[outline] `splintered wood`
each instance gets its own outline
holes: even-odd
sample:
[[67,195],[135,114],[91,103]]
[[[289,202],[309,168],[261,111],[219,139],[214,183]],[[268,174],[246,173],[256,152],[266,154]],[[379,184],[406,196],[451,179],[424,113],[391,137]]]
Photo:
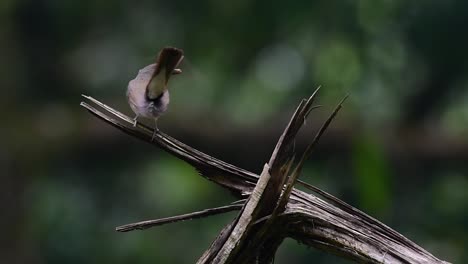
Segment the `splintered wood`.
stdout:
[[[196,263],[272,263],[277,248],[285,238],[289,237],[299,242],[346,258],[365,263],[448,263],[438,259],[416,244],[384,224],[328,193],[298,179],[304,163],[308,159],[317,143],[341,107],[346,97],[342,100],[316,134],[302,155],[295,154],[294,143],[297,134],[311,111],[316,107],[313,103],[319,89],[318,87],[309,98],[302,100],[279,139],[268,163],[264,165],[261,175],[256,174],[222,161],[190,147],[167,135],[139,123],[134,127],[133,119],[91,97],[83,95],[87,102],[81,102],[81,106],[100,119],[129,135],[161,148],[177,158],[186,162],[195,168],[201,176],[223,187],[240,200],[231,204],[176,216],[153,220],[147,220],[118,227],[117,231],[125,232],[153,227],[175,222],[205,217],[234,210],[239,210],[237,216],[221,230],[218,236]],[[303,185],[312,192],[307,193],[294,188],[296,183]]]

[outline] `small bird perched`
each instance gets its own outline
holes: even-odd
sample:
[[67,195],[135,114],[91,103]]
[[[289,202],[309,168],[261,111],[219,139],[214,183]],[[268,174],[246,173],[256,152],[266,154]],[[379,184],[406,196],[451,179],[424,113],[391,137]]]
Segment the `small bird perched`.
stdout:
[[181,70],[177,68],[183,59],[183,50],[172,47],[166,47],[160,51],[155,64],[151,64],[140,70],[135,78],[128,83],[127,93],[128,101],[131,108],[136,115],[134,119],[134,126],[136,126],[138,117],[141,116],[148,118],[154,118],[155,122],[155,128],[152,139],[153,140],[158,130],[157,123],[158,118],[167,110],[169,102],[169,94],[167,85],[171,75],[181,73]]

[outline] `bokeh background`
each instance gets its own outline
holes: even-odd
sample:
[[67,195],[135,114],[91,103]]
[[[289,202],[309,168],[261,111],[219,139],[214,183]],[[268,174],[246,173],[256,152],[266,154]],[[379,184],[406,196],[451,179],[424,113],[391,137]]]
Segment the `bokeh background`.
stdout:
[[[128,114],[132,114],[125,97],[126,86],[140,68],[153,62],[159,49],[169,44],[185,49],[184,73],[171,81],[171,109],[159,122],[163,131],[188,144],[218,158],[258,173],[269,157],[276,141],[301,98],[309,96],[317,85],[322,85],[318,103],[324,106],[313,112],[296,145],[302,149],[339,100],[349,92],[350,97],[308,163],[302,178],[374,216],[430,251],[439,258],[456,263],[468,263],[468,2],[463,0],[429,1],[379,0],[346,1],[119,1],[1,0],[0,5],[0,79],[1,83],[0,192],[0,263],[194,263],[225,224],[234,217],[234,213],[137,232],[115,233],[114,226],[136,221],[169,216],[233,202],[229,194],[198,176],[192,168],[155,147],[127,136],[98,120],[79,107],[81,93],[90,95]],[[350,263],[337,257],[286,240],[278,252],[276,263]]]

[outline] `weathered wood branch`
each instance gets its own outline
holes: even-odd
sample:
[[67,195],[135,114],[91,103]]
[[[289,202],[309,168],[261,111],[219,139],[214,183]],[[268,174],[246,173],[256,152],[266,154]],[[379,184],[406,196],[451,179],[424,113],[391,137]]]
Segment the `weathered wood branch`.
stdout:
[[[416,244],[382,223],[331,195],[311,185],[304,183],[313,193],[307,193],[293,188],[305,158],[312,149],[306,151],[298,165],[293,166],[294,157],[292,143],[305,118],[312,108],[314,94],[309,99],[302,101],[280,139],[270,160],[260,176],[217,159],[190,147],[160,132],[156,132],[156,136],[152,142],[153,130],[139,123],[135,128],[132,119],[88,96],[83,96],[91,102],[82,102],[81,105],[94,115],[122,131],[132,136],[159,147],[193,166],[202,176],[227,189],[237,197],[248,198],[238,216],[222,230],[214,242],[197,263],[268,263],[272,261],[275,251],[285,237],[290,237],[302,243],[363,263],[448,263],[438,259]],[[322,135],[329,122],[322,129],[317,135]]]

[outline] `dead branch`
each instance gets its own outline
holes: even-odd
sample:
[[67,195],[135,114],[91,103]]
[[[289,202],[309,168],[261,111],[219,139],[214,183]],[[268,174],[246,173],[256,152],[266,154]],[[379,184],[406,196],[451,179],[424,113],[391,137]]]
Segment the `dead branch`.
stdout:
[[216,239],[197,263],[271,263],[277,248],[285,237],[290,237],[302,243],[363,263],[448,263],[438,259],[416,244],[382,223],[331,195],[311,185],[304,183],[313,193],[306,193],[293,188],[301,172],[303,164],[341,106],[341,102],[322,128],[302,156],[298,163],[294,165],[295,157],[293,146],[294,140],[305,119],[313,108],[312,104],[318,88],[310,98],[301,102],[279,140],[270,160],[265,166],[260,176],[217,159],[190,147],[159,131],[152,142],[153,130],[139,123],[135,128],[132,119],[88,96],[83,96],[90,101],[80,104],[91,113],[107,123],[132,136],[159,147],[178,158],[190,164],[204,177],[225,188],[237,197],[247,198],[246,202],[234,204],[230,206],[169,218],[134,224],[129,227],[146,228],[154,224],[159,224],[205,216],[215,212],[221,213],[227,208],[232,209],[242,207],[237,217],[222,230]]

